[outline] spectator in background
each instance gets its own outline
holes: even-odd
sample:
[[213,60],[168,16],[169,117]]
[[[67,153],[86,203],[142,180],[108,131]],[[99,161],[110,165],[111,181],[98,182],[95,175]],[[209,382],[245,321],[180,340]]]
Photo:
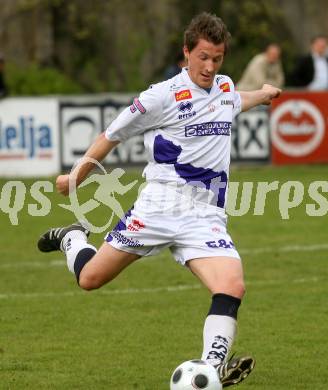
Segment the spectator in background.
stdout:
[[284,84],[285,78],[280,58],[281,54],[281,50],[279,44],[271,43],[266,48],[264,52],[257,55],[251,59],[244,72],[241,79],[235,87],[239,90],[246,90],[244,91],[261,89],[264,84],[270,84],[280,89]]
[[322,35],[318,35],[311,40],[311,52],[305,56],[303,56],[299,59],[291,76],[289,84],[296,87],[303,87],[309,90],[324,90],[328,89],[328,52],[327,54],[328,44],[327,37]]
[[167,67],[164,73],[164,80],[170,79],[171,78],[175,76],[181,72],[182,68],[186,66],[187,64],[184,55],[182,51],[179,51],[176,57],[176,59],[175,63]]
[[4,57],[0,52],[0,98],[4,97],[7,95],[8,91],[7,87],[5,83],[4,74],[4,70],[5,62]]

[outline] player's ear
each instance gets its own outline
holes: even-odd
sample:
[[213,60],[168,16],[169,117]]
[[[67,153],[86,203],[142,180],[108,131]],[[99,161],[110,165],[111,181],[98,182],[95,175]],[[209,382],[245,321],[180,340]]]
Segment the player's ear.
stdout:
[[187,62],[189,61],[189,57],[190,53],[186,45],[183,46],[183,51],[185,58],[187,61]]

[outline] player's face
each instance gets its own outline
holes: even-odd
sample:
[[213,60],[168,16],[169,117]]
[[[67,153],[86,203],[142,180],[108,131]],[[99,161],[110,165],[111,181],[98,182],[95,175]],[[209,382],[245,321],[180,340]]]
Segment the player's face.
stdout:
[[188,62],[188,72],[191,79],[197,85],[202,88],[208,88],[212,87],[213,81],[215,76],[218,72],[223,62],[224,56],[225,47],[223,43],[217,45],[204,39],[200,39],[195,47],[190,51],[184,45],[184,53],[186,58]]

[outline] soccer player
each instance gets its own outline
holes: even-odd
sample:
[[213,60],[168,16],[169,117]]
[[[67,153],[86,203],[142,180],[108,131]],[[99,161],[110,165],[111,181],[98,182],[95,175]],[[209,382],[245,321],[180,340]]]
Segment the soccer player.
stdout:
[[202,12],[191,21],[184,35],[184,52],[188,65],[181,73],[166,81],[153,85],[137,97],[131,106],[125,109],[95,141],[85,154],[89,162],[80,161],[70,175],[59,175],[56,182],[57,190],[64,195],[69,195],[69,180],[74,178],[78,184],[82,183],[94,166],[90,159],[100,161],[118,144],[137,134],[143,134],[149,162],[144,171],[147,184],[140,194],[134,206],[108,235],[99,250],[87,242],[88,229],[78,223],[66,227],[49,229],[39,240],[38,247],[43,252],[61,250],[66,256],[69,270],[76,275],[79,286],[86,290],[96,289],[115,278],[124,268],[141,257],[153,255],[168,246],[176,261],[187,267],[208,289],[212,295],[211,305],[204,326],[202,359],[208,361],[216,367],[224,387],[239,383],[252,371],[256,362],[250,355],[227,359],[235,336],[238,310],[245,291],[242,264],[239,254],[226,228],[225,207],[230,158],[231,126],[233,117],[240,112],[261,104],[267,104],[280,95],[281,90],[270,85],[263,85],[262,89],[248,92],[236,92],[232,80],[225,75],[217,75],[227,51],[230,34],[222,20],[215,15]]

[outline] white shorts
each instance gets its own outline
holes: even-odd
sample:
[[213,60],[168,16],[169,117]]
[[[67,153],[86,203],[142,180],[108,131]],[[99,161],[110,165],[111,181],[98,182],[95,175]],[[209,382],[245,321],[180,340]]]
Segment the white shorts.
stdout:
[[174,183],[165,183],[149,182],[141,192],[133,208],[129,210],[112,231],[107,234],[105,240],[116,249],[144,256],[154,255],[165,248],[169,248],[177,262],[183,265],[189,260],[197,258],[224,256],[241,259],[226,229],[227,217],[224,210],[196,200],[191,191],[191,186],[179,186]]

